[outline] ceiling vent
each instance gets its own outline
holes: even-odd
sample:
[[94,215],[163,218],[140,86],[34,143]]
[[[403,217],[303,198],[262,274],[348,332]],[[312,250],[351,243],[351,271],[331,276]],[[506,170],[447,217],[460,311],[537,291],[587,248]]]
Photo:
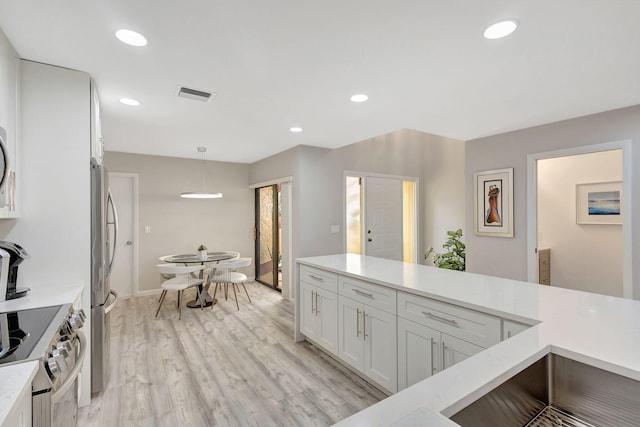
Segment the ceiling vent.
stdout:
[[182,86],[178,86],[176,90],[176,95],[180,97],[186,98],[203,102],[211,102],[216,94],[212,92],[209,92],[195,89]]

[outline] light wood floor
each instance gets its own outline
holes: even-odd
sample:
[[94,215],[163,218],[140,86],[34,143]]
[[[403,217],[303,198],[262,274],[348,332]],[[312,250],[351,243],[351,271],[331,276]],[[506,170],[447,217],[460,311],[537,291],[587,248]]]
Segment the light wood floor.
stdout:
[[248,283],[247,288],[254,303],[249,304],[244,294],[238,295],[241,311],[237,311],[233,297],[204,310],[183,308],[182,320],[178,321],[176,292],[169,293],[157,319],[154,317],[158,296],[139,297],[120,301],[112,312],[111,363],[112,368],[106,391],[93,396],[91,406],[80,409],[78,427],[107,426],[323,426],[330,425],[379,401],[386,396],[310,344],[293,342],[293,304],[283,300],[279,293],[257,283]]

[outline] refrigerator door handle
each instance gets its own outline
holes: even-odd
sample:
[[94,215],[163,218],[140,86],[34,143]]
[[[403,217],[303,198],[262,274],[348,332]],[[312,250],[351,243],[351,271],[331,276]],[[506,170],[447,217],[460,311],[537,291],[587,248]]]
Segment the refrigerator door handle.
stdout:
[[113,250],[109,261],[108,268],[106,273],[106,277],[110,277],[111,272],[113,263],[116,256],[117,247],[118,223],[118,219],[117,210],[110,190],[109,188],[107,197],[108,203],[111,208],[113,215],[113,222],[107,222],[107,225],[114,225],[113,244]]
[[114,299],[112,303],[105,307],[104,311],[105,315],[111,311],[115,306],[119,298],[117,292],[114,290],[112,288],[109,292],[111,293],[109,294],[114,296]]

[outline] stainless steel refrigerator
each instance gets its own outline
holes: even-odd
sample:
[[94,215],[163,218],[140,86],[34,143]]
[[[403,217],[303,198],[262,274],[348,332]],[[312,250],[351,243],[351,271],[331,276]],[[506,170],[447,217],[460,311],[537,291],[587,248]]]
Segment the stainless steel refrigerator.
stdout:
[[114,260],[118,229],[117,211],[110,193],[108,185],[108,175],[103,166],[93,158],[91,164],[91,269],[92,273],[91,296],[91,385],[92,393],[100,392],[105,389],[109,371],[110,335],[110,312],[115,305],[118,299],[117,293],[110,288],[109,278]]

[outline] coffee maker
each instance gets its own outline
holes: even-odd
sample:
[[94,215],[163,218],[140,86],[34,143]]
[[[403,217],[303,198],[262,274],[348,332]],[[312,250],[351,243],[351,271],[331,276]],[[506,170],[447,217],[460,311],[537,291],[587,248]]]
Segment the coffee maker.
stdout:
[[30,255],[19,245],[15,243],[6,241],[0,241],[0,301],[13,299],[25,296],[30,289],[25,287],[17,287],[18,267],[24,259],[30,258]]

